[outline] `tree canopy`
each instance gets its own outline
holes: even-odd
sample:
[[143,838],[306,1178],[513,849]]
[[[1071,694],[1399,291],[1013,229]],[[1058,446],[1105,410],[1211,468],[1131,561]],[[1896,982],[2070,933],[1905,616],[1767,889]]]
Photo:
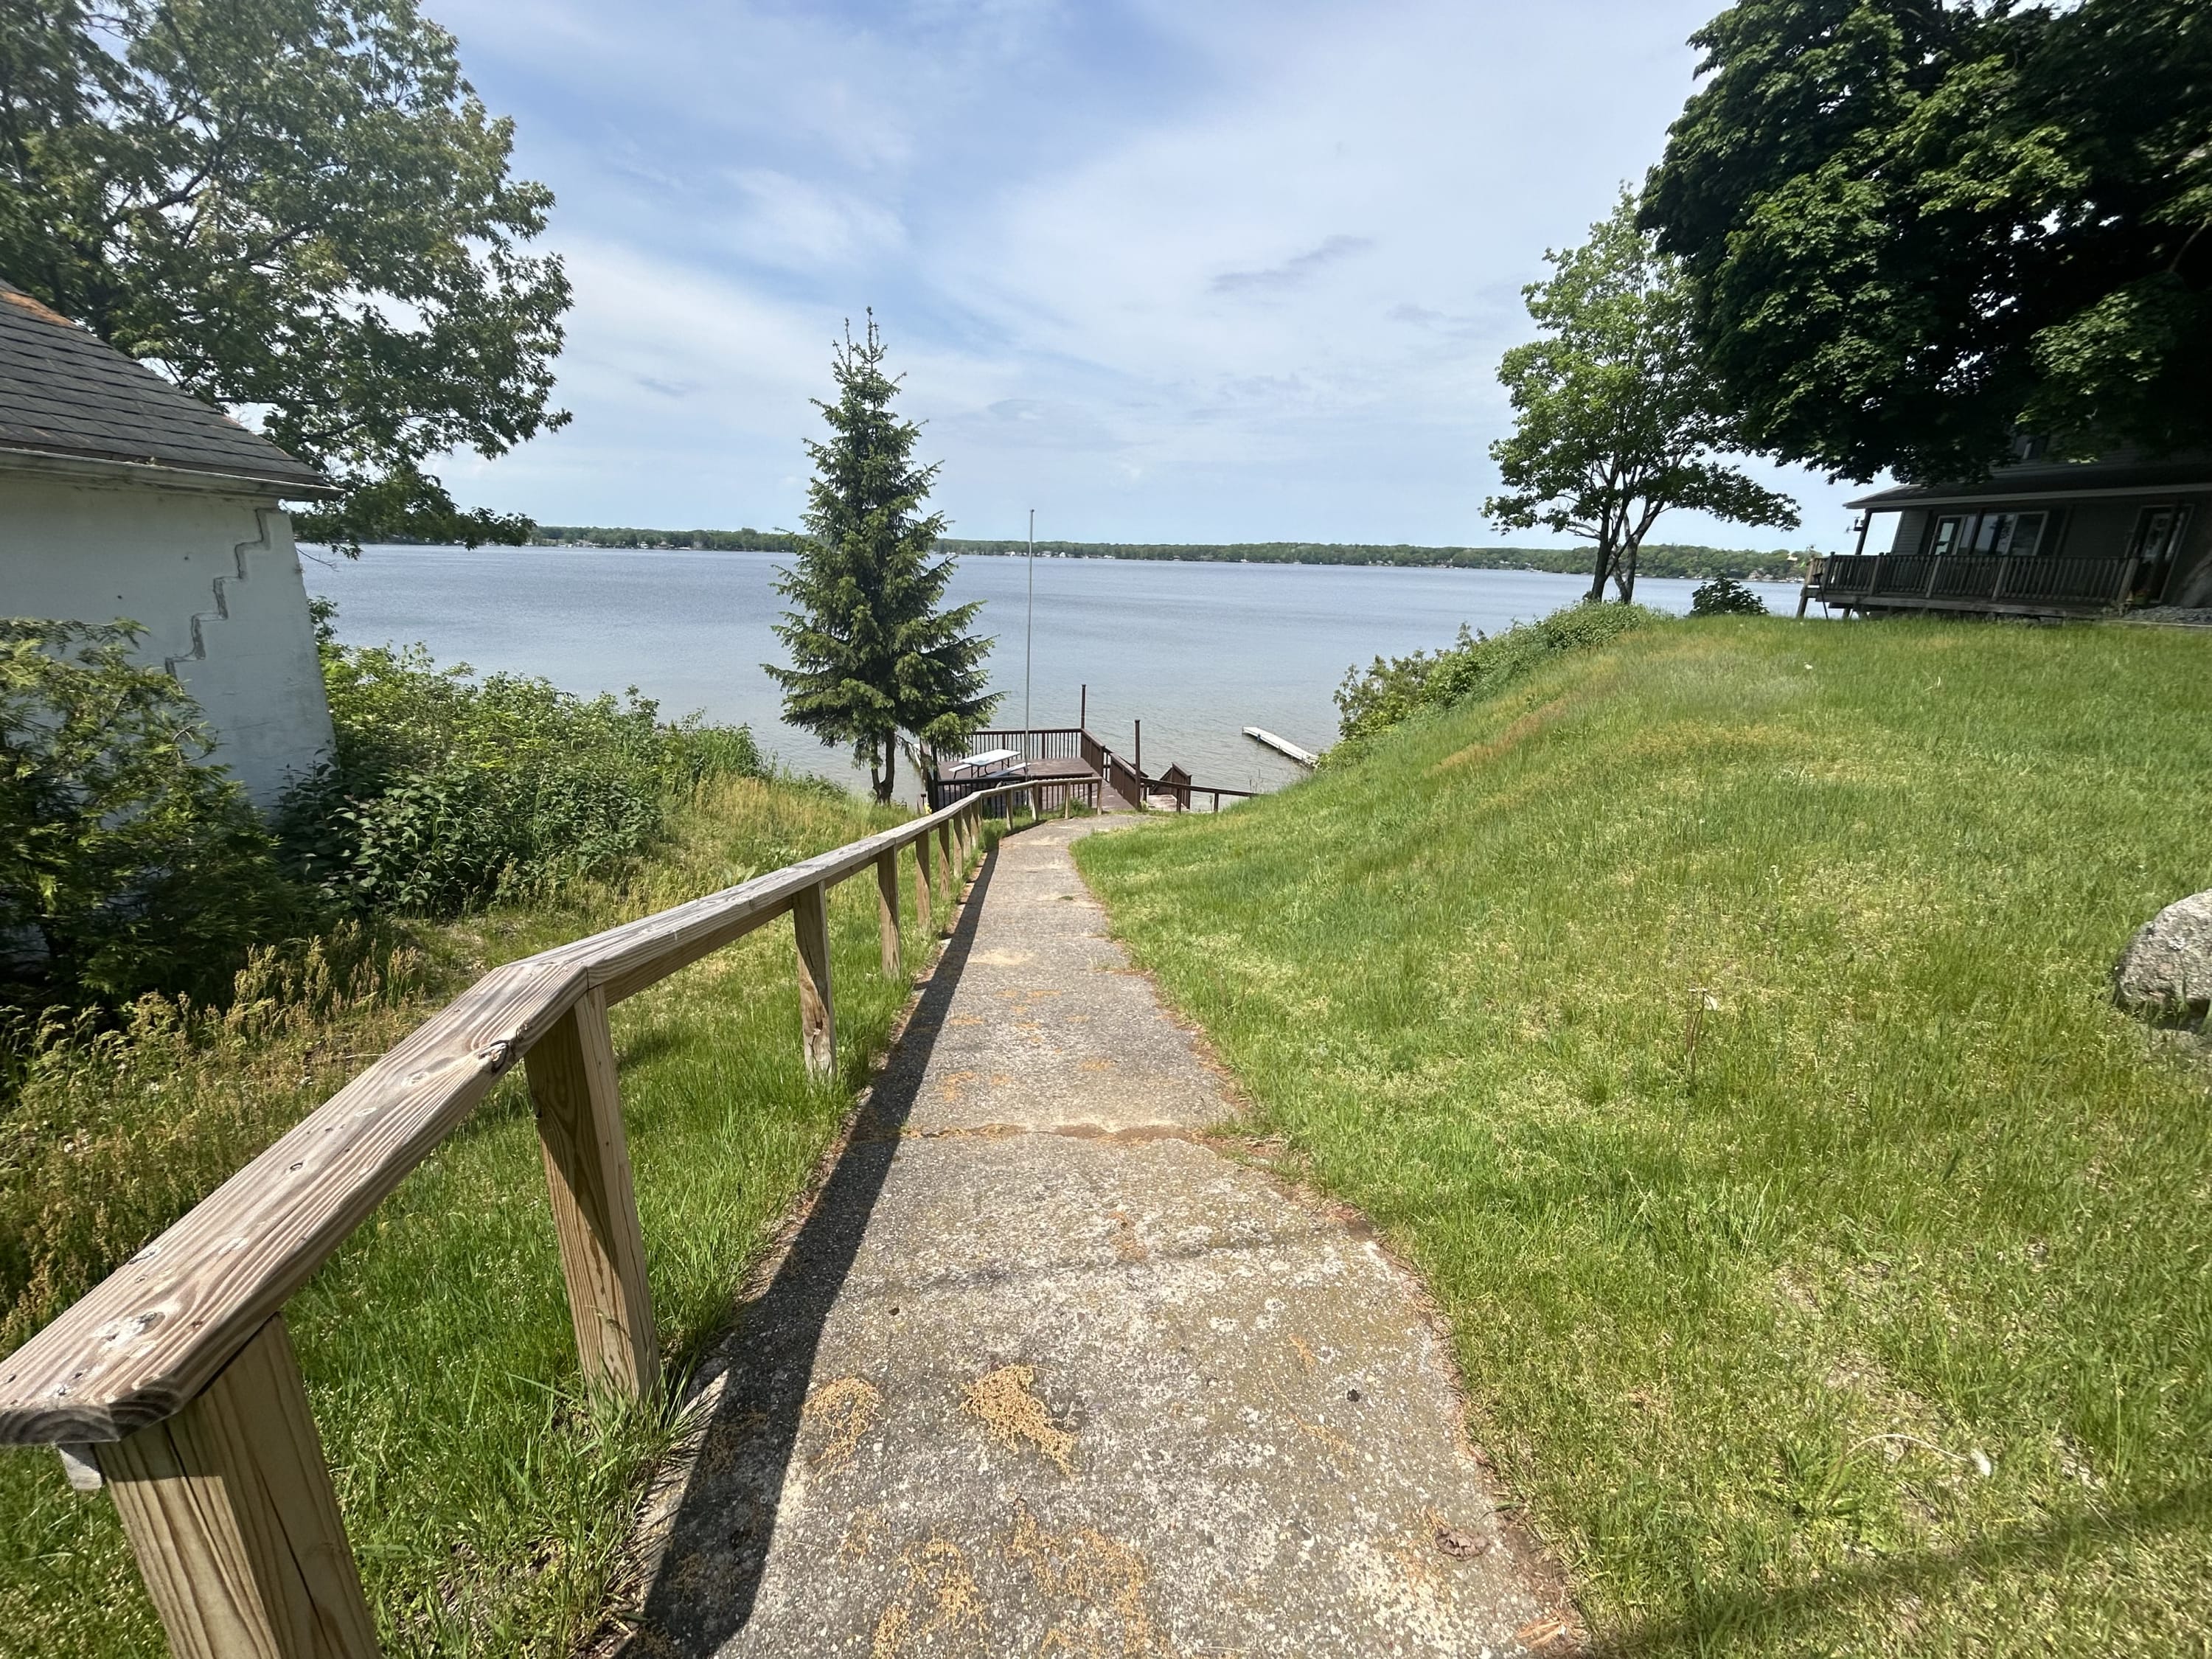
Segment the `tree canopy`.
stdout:
[[2076,455],[2127,443],[2160,452],[2212,444],[2212,21],[2204,0],[2087,0],[2063,6],[1932,0],[1741,0],[1693,37],[1709,78],[1677,120],[1646,192],[1644,221],[1692,273],[1699,336],[1753,442],[1778,454],[1863,481],[1886,469],[1915,482],[1978,474],[2029,431]]
[[461,75],[453,38],[401,0],[35,0],[0,6],[0,275],[201,397],[251,416],[276,443],[330,472],[349,493],[335,508],[302,516],[301,533],[347,542],[397,532],[424,538],[520,541],[527,521],[459,509],[424,463],[453,447],[494,456],[568,418],[549,406],[568,289],[557,257],[526,251],[543,229],[552,198],[544,185],[509,178],[510,121],[492,118]]
[[815,466],[801,550],[776,587],[794,606],[775,630],[791,652],[792,665],[763,665],[784,690],[784,719],[830,743],[849,743],[856,762],[867,766],[878,799],[891,799],[897,745],[904,738],[927,752],[979,729],[996,706],[983,666],[993,641],[967,632],[981,607],[979,601],[939,609],[954,562],[935,552],[945,517],[921,511],[939,469],[912,459],[921,428],[891,410],[899,383],[883,371],[886,349],[871,313],[860,342],[847,333],[832,355],[837,400],[816,403],[832,430],[829,441],[806,443]]
[[1658,253],[1636,225],[1636,202],[1625,191],[1614,211],[1580,247],[1547,254],[1554,275],[1524,289],[1528,310],[1546,335],[1506,352],[1499,372],[1517,416],[1515,433],[1491,445],[1504,488],[1486,503],[1486,511],[1500,530],[1543,527],[1590,540],[1595,551],[1589,599],[1601,599],[1610,579],[1623,602],[1632,600],[1640,548],[1656,520],[1673,507],[1693,507],[1735,522],[1796,527],[1795,505],[1716,457],[1740,445],[1735,426],[1713,398],[1690,325],[1690,299],[1673,261]]

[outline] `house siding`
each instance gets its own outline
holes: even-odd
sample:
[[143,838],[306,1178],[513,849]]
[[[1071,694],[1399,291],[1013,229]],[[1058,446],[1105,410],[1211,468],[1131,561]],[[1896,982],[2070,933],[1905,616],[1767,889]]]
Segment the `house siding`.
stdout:
[[328,756],[333,737],[289,519],[272,496],[170,488],[157,484],[94,483],[27,472],[0,473],[0,612],[13,616],[105,623],[127,618],[145,628],[136,654],[149,665],[166,665],[199,703],[216,744],[214,757],[229,769],[258,805],[271,806],[290,783]]

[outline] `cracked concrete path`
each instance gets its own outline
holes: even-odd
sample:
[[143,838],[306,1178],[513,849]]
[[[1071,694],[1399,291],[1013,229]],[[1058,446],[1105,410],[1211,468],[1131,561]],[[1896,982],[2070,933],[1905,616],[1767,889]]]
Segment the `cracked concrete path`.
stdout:
[[1462,1434],[1449,1356],[1408,1279],[1362,1233],[1213,1149],[1202,1133],[1232,1114],[1216,1079],[1113,941],[1067,851],[1088,823],[1051,823],[1006,840],[990,859],[836,1170],[759,1299],[701,1385],[712,1413],[687,1477],[664,1494],[647,1534],[657,1562],[629,1654],[944,1656],[1468,1656],[1561,1650],[1555,1582],[1504,1524]]

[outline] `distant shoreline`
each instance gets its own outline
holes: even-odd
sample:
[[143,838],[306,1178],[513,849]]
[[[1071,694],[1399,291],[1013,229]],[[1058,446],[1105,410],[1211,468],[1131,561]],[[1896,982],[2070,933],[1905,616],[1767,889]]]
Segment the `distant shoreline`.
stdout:
[[[1282,563],[1329,566],[1514,570],[1589,576],[1594,566],[1589,550],[1308,543],[1205,544],[1137,544],[1038,542],[1038,556],[1222,563]],[[803,538],[789,532],[677,530],[549,525],[538,526],[530,546],[647,550],[723,550],[797,553]],[[1810,551],[1778,549],[1765,551],[1654,543],[1643,548],[1638,574],[1650,577],[1699,579],[1719,575],[1772,582],[1802,579]],[[1025,542],[945,538],[937,545],[945,554],[971,556],[1018,556],[1029,551]]]

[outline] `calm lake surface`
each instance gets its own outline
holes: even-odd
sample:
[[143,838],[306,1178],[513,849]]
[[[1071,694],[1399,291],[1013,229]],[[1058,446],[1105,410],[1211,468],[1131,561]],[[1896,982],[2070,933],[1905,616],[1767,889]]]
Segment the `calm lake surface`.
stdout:
[[[1293,779],[1298,769],[1241,734],[1255,724],[1318,750],[1336,736],[1333,691],[1352,665],[1448,644],[1462,623],[1492,633],[1579,598],[1586,579],[1545,573],[1042,558],[1036,561],[1032,725],[1074,726],[1086,683],[1090,728],[1116,748],[1130,747],[1139,720],[1147,771],[1180,761],[1202,785],[1267,790]],[[764,748],[796,769],[854,780],[849,757],[781,723],[777,690],[760,665],[784,656],[772,628],[783,607],[771,586],[785,554],[734,552],[370,547],[356,562],[302,548],[308,591],[337,601],[338,636],[351,644],[422,643],[443,663],[543,676],[578,694],[637,687],[672,716],[698,708],[715,720],[750,724]],[[981,629],[998,640],[989,664],[1002,725],[1022,724],[1025,561],[969,556],[958,560],[950,598],[984,602]],[[1692,581],[1642,579],[1638,599],[1656,609],[1686,611]]]

